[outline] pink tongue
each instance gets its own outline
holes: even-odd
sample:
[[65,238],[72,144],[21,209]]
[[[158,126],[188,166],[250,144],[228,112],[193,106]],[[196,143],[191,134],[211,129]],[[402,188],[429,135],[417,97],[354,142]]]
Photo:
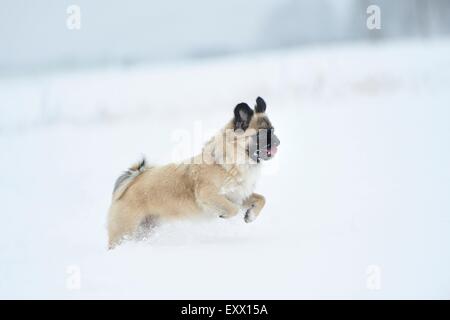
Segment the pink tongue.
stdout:
[[277,147],[276,146],[272,146],[270,150],[271,156],[274,156],[277,152]]

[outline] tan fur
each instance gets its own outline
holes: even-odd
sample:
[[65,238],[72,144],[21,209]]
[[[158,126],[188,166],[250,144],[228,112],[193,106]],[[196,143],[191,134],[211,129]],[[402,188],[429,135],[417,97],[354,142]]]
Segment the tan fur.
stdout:
[[[186,162],[148,168],[139,173],[116,190],[109,212],[108,221],[109,248],[113,248],[125,238],[133,236],[140,225],[149,221],[153,225],[164,220],[201,217],[210,215],[228,218],[235,216],[242,209],[246,210],[245,221],[250,222],[254,220],[261,211],[265,203],[264,197],[252,192],[260,166],[249,158],[246,149],[248,142],[248,137],[263,123],[269,123],[264,114],[255,114],[247,130],[241,135],[233,134],[231,136],[223,134],[234,127],[231,122],[204,146],[202,153]],[[238,164],[233,160],[237,157],[245,157],[246,164]],[[224,147],[217,143],[220,139],[225,140]],[[223,163],[224,158],[230,161]],[[134,170],[138,170],[137,166],[132,168]]]

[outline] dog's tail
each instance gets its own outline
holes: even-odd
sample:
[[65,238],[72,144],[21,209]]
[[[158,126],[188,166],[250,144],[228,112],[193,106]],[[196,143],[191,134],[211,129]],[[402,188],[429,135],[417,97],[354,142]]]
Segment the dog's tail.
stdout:
[[144,157],[142,160],[136,163],[118,177],[115,183],[113,193],[113,200],[119,200],[123,195],[128,188],[135,179],[138,176],[144,172],[148,167],[146,163],[146,159]]

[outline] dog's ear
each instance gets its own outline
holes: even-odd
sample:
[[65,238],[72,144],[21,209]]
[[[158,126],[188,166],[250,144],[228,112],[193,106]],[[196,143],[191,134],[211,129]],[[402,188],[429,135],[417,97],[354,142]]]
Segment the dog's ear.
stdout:
[[245,131],[248,127],[252,117],[254,113],[252,109],[245,103],[240,103],[235,107],[234,112],[234,121],[233,119],[234,126],[234,130],[236,130],[241,129]]
[[264,100],[260,97],[257,97],[256,102],[256,104],[255,109],[256,113],[264,113],[266,109],[266,104]]

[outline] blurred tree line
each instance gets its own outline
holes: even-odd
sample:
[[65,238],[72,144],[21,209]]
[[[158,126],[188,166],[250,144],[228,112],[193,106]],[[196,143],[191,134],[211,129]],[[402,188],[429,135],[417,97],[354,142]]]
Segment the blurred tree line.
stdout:
[[[285,46],[328,41],[371,39],[380,39],[404,37],[429,37],[450,34],[450,0],[319,0],[288,0],[279,5],[277,9],[272,13],[264,28],[264,37],[261,41],[267,46]],[[368,15],[366,11],[370,5],[376,5],[380,7],[381,17],[381,29],[369,30],[366,25]]]

